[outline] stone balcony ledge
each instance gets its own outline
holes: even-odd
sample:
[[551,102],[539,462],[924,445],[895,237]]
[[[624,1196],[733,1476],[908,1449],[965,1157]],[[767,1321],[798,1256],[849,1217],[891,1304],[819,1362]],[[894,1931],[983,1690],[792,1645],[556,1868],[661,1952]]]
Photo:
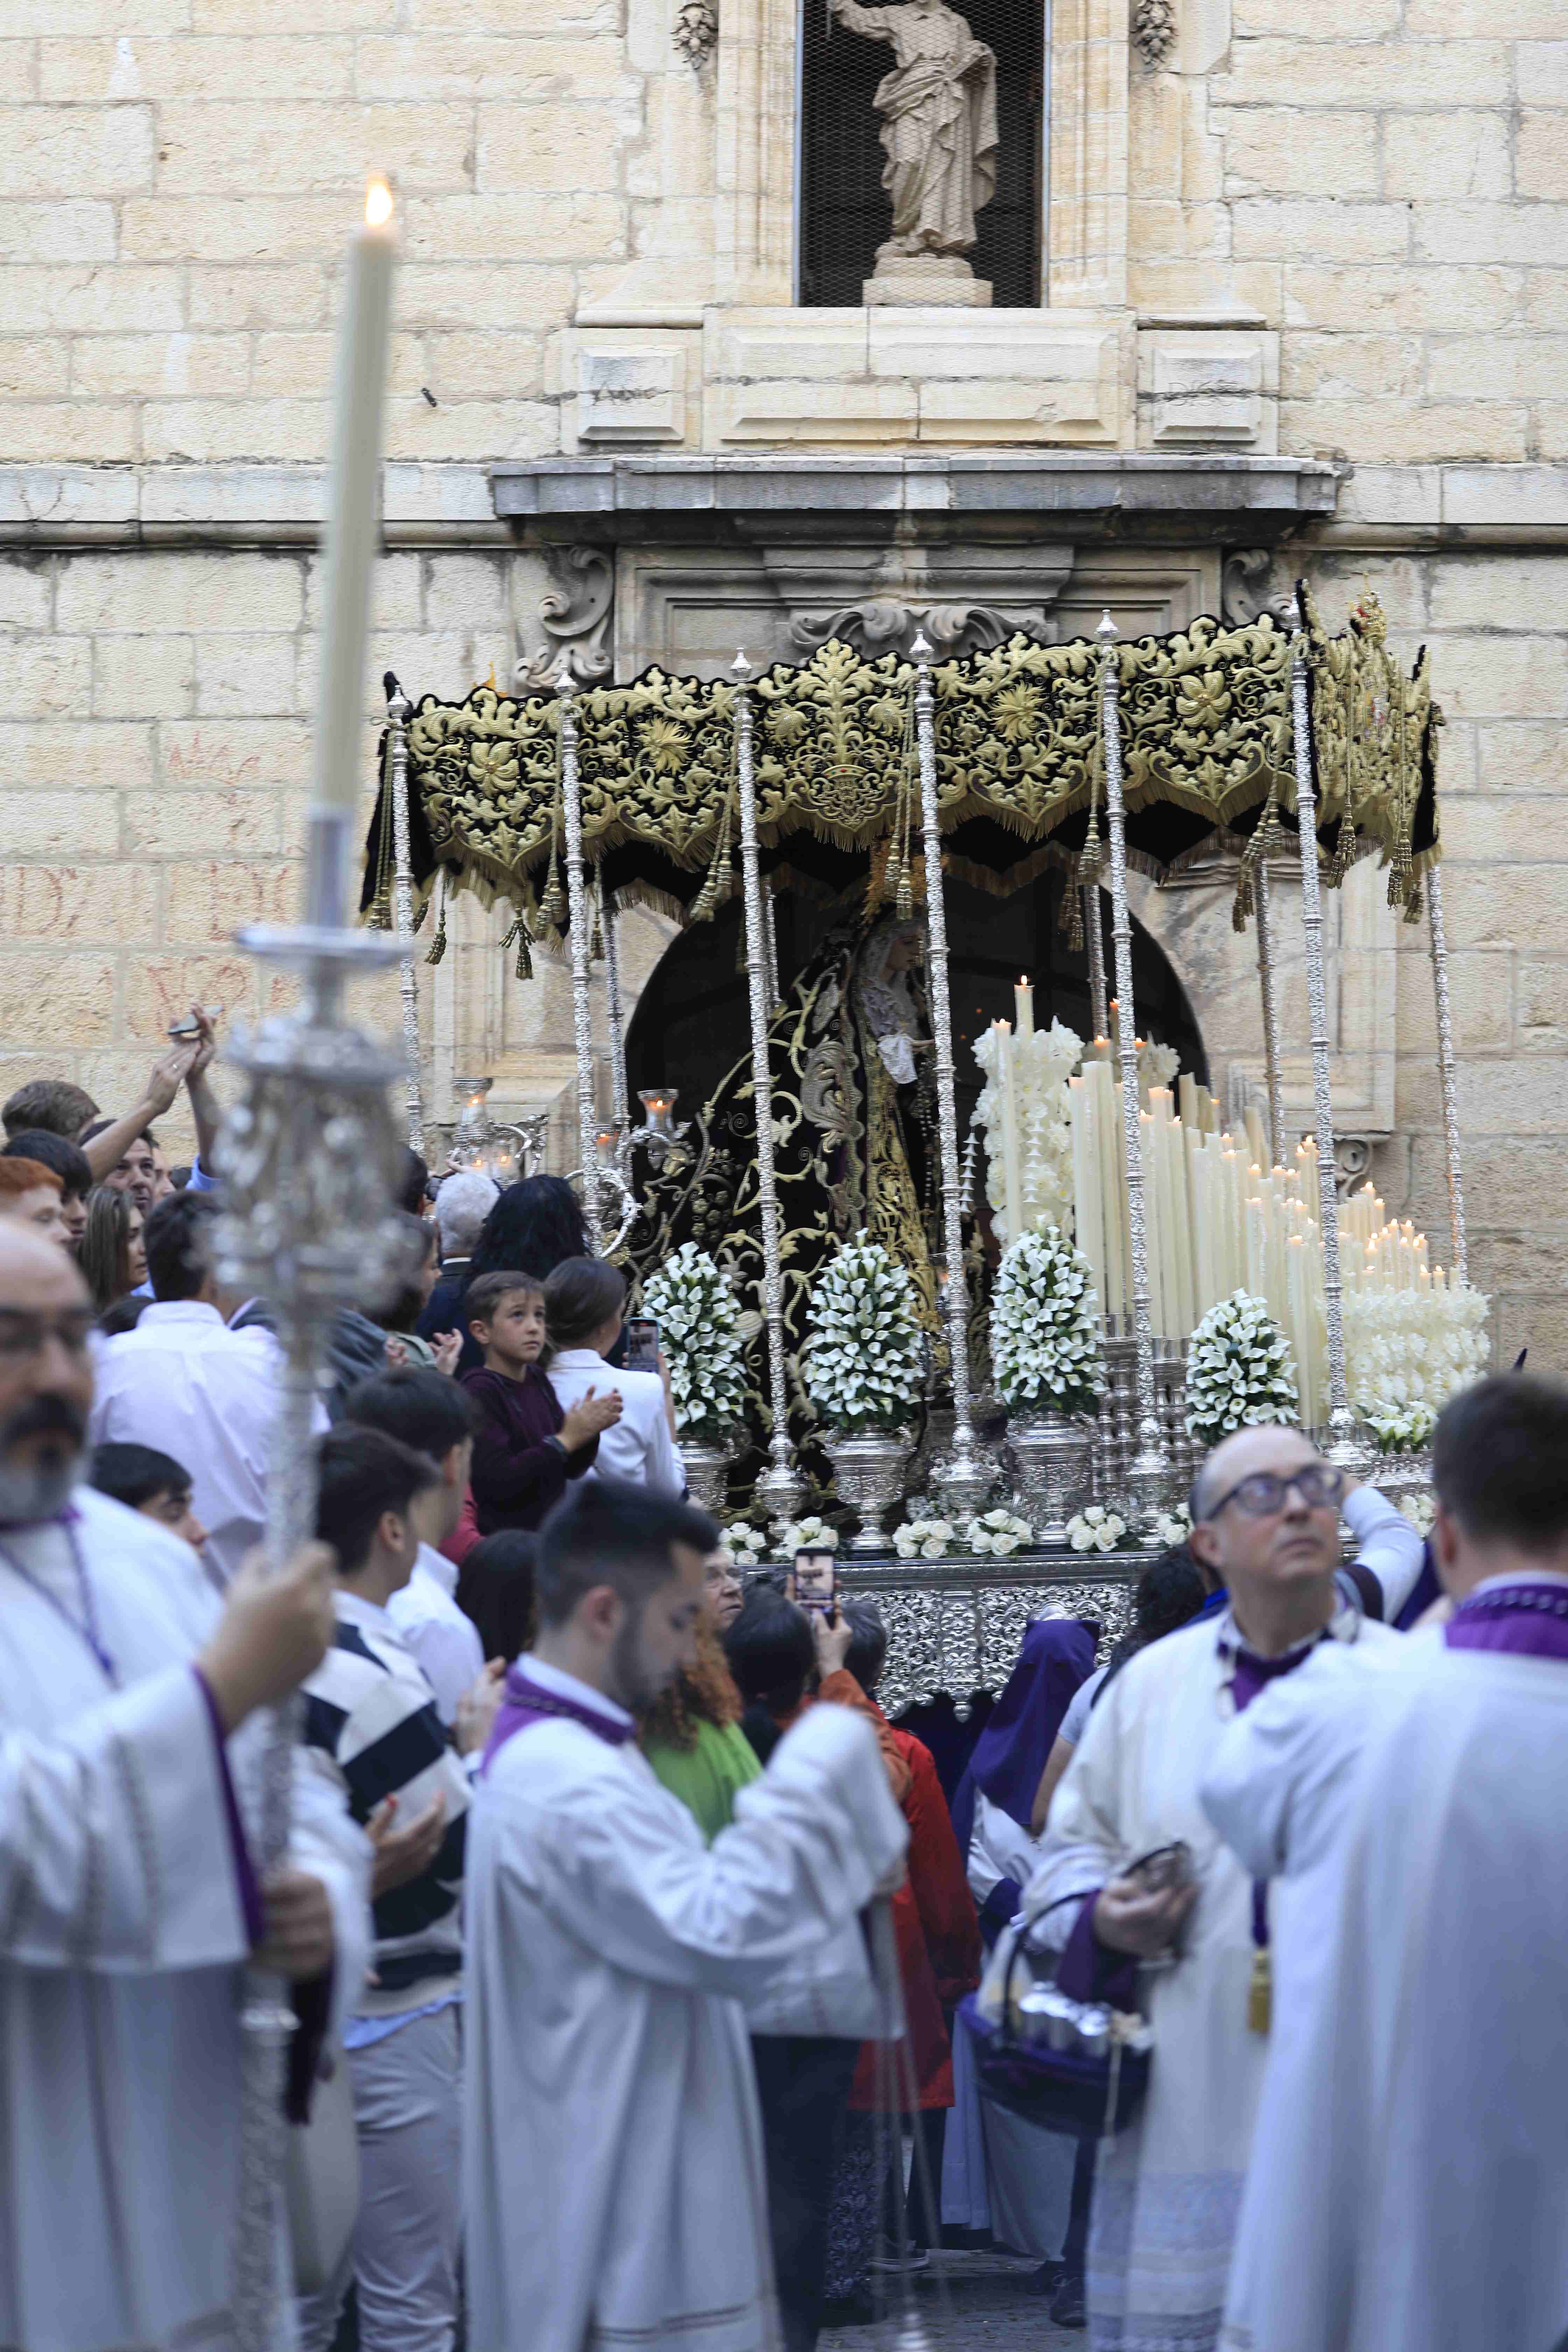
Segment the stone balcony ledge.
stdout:
[[1076,541],[1137,537],[1229,540],[1243,527],[1248,539],[1267,539],[1333,514],[1345,467],[1321,459],[1212,454],[1026,455],[1015,453],[900,456],[852,453],[837,456],[598,455],[540,458],[491,469],[495,511],[531,541],[752,541],[795,534],[879,539],[910,535],[938,541],[959,533],[1009,538],[1035,532],[1048,516],[1053,536]]

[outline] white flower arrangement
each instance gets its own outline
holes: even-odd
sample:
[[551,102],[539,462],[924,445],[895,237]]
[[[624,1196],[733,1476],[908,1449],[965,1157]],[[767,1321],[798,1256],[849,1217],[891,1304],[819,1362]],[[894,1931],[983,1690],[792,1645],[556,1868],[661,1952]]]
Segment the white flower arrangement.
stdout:
[[1438,1288],[1429,1285],[1415,1290],[1347,1289],[1342,1301],[1349,1387],[1354,1406],[1375,1426],[1377,1416],[1396,1417],[1413,1405],[1426,1406],[1435,1416],[1453,1394],[1484,1373],[1490,1351],[1485,1327],[1489,1297],[1467,1285]]
[[1275,1423],[1296,1424],[1300,1412],[1297,1381],[1287,1341],[1263,1299],[1239,1290],[1210,1309],[1194,1328],[1188,1345],[1186,1388],[1186,1428],[1208,1447],[1242,1427]]
[[1379,1453],[1388,1456],[1420,1451],[1429,1445],[1438,1415],[1430,1404],[1414,1401],[1401,1408],[1384,1407],[1368,1412],[1364,1418],[1377,1439]]
[[1139,1047],[1136,1058],[1139,1081],[1142,1089],[1163,1088],[1170,1086],[1179,1072],[1179,1055],[1175,1048],[1152,1041],[1144,1041]]
[[[974,1122],[984,1131],[987,1160],[986,1195],[996,1216],[996,1229],[1013,1240],[1044,1219],[1068,1227],[1073,1219],[1070,1116],[1067,1081],[1080,1061],[1084,1041],[1058,1019],[1046,1030],[1034,1030],[1028,1037],[1003,1036],[993,1024],[985,1028],[972,1048],[986,1079],[976,1107]],[[1017,1116],[1022,1202],[1008,1203],[1003,1135],[1003,1081],[1001,1055],[1004,1049],[1011,1055]]]
[[818,1516],[808,1515],[797,1522],[786,1527],[779,1542],[775,1556],[790,1561],[799,1550],[818,1551],[837,1549],[838,1531]]
[[1397,1507],[1423,1538],[1429,1534],[1435,1522],[1436,1504],[1435,1496],[1428,1491],[1419,1491],[1400,1496]]
[[1055,1224],[1016,1240],[1004,1255],[992,1304],[990,1335],[993,1366],[999,1389],[1009,1406],[1075,1413],[1092,1412],[1106,1384],[1100,1360],[1099,1307],[1089,1263]]
[[736,1522],[721,1528],[721,1545],[730,1552],[737,1568],[749,1570],[759,1566],[767,1552],[768,1539],[766,1532],[745,1522]]
[[1189,1506],[1184,1502],[1177,1505],[1174,1509],[1159,1513],[1154,1520],[1154,1533],[1160,1543],[1168,1549],[1184,1543],[1192,1531],[1192,1518]]
[[998,1508],[990,1511],[970,1521],[965,1530],[965,1539],[971,1553],[981,1556],[1007,1557],[1033,1541],[1033,1531],[1027,1522],[1005,1509]]
[[746,1382],[738,1301],[713,1258],[687,1242],[643,1286],[643,1310],[658,1321],[660,1343],[668,1367],[678,1433],[699,1443],[722,1444],[744,1416]]
[[847,1435],[895,1430],[906,1423],[918,1399],[921,1375],[922,1334],[916,1316],[914,1286],[907,1271],[863,1232],[832,1259],[813,1290],[802,1352],[806,1389],[826,1427]]
[[1066,1523],[1069,1548],[1078,1552],[1108,1551],[1116,1549],[1127,1533],[1127,1523],[1116,1513],[1102,1506],[1093,1505],[1076,1514]]
[[945,1557],[955,1538],[955,1529],[946,1520],[920,1517],[907,1520],[893,1532],[894,1549],[900,1559],[939,1559]]

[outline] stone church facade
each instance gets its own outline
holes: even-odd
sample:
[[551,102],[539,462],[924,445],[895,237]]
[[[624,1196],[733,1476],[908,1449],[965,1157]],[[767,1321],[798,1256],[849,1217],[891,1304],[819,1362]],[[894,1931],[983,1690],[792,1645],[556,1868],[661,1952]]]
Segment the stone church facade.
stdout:
[[[836,170],[813,119],[857,38],[841,26],[826,68],[819,0],[4,0],[6,134],[0,142],[0,1086],[68,1072],[110,1105],[130,1098],[174,1015],[193,999],[254,1014],[258,984],[231,932],[293,910],[316,651],[319,518],[338,259],[367,168],[394,177],[403,230],[365,751],[368,810],[381,673],[443,698],[571,660],[581,679],[796,657],[831,629],[881,650],[925,627],[946,650],[1023,626],[1047,639],[1090,631],[1105,605],[1126,635],[1276,605],[1304,575],[1332,625],[1370,587],[1403,655],[1429,644],[1443,709],[1442,829],[1474,1280],[1493,1295],[1497,1349],[1568,1369],[1563,1152],[1568,1140],[1568,25],[1556,0],[1322,0],[1299,23],[1254,0],[1013,0],[1012,32],[1039,67],[1001,110],[1028,301],[816,299],[801,205]],[[1331,905],[1336,1106],[1343,1154],[1448,1252],[1426,932],[1401,927],[1363,869]],[[571,1028],[563,974],[514,982],[497,917],[456,901],[450,954],[422,977],[431,1110],[449,1119],[457,1075],[483,1069],[502,1111],[548,1107],[568,1083]],[[1230,880],[1221,860],[1135,902],[1185,990],[1221,1089],[1256,1084],[1259,1055],[1250,947],[1230,932]],[[1282,992],[1292,1102],[1308,1103],[1306,990],[1293,967]],[[622,926],[634,984],[662,952],[668,927],[642,912]]]

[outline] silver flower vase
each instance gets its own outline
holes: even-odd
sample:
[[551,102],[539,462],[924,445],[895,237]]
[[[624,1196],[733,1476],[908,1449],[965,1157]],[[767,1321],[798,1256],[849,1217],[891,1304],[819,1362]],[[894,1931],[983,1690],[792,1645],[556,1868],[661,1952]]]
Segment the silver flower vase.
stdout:
[[1049,1549],[1067,1546],[1067,1521],[1089,1496],[1091,1437],[1089,1424],[1081,1418],[1060,1413],[1040,1413],[1009,1422],[1008,1437],[1019,1470],[1016,1508],[1033,1527],[1037,1543]]
[[889,1433],[837,1433],[824,1437],[824,1448],[833,1465],[839,1498],[857,1511],[861,1524],[847,1548],[850,1552],[879,1552],[889,1549],[884,1524],[887,1516],[902,1497],[905,1466],[912,1444],[910,1431]]
[[690,1500],[699,1507],[721,1520],[728,1509],[728,1487],[732,1455],[730,1446],[683,1437],[679,1441],[679,1451],[685,1472]]

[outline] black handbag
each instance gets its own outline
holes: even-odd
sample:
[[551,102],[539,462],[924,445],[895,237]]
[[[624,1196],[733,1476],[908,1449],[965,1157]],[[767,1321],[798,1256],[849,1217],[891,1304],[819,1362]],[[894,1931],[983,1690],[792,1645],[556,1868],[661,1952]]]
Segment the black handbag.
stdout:
[[[1106,2042],[1102,2054],[1088,2050],[1071,2021],[1064,2021],[1072,2037],[1068,2046],[1055,2047],[1043,2039],[1024,2039],[1017,2031],[1013,1996],[1019,1960],[1026,1952],[1031,1934],[1051,1910],[1085,1898],[1080,1895],[1058,1898],[1019,1924],[1005,1976],[1000,2021],[994,2023],[981,2013],[976,1994],[966,1996],[957,2012],[970,2038],[976,2074],[984,2094],[1021,2118],[1063,2135],[1085,2140],[1114,2137],[1136,2117],[1146,2095],[1151,2061],[1146,2029],[1131,2042],[1108,2028],[1089,2039]],[[1064,2003],[1082,2019],[1089,2015],[1076,2004]]]

